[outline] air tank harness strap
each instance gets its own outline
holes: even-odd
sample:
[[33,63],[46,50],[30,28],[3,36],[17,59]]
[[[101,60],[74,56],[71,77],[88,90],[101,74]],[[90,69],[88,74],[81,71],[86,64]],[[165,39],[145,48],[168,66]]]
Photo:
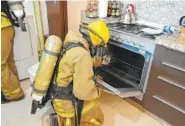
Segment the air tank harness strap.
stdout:
[[52,90],[51,94],[52,92],[52,97],[58,99],[62,99],[71,100],[74,98],[72,97],[76,97],[73,95],[73,90],[72,92],[73,88],[72,84],[68,84],[70,85],[67,87],[63,87],[55,85],[57,84],[52,84]]
[[54,51],[47,50],[45,47],[43,51],[44,51],[44,53],[54,56],[58,56],[57,57],[61,54],[57,53],[53,52]]
[[58,99],[60,99],[71,100],[75,111],[75,116],[74,118],[75,126],[80,126],[81,112],[82,114],[83,105],[84,101],[79,99],[74,96],[73,91],[73,83],[71,82],[68,87],[63,87],[55,85],[57,84],[52,84],[52,97]]

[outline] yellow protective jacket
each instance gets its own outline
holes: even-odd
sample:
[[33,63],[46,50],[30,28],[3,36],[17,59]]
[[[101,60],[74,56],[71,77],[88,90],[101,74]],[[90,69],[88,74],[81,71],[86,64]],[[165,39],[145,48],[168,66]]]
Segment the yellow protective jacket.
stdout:
[[7,15],[3,12],[1,12],[1,28],[7,27],[12,25],[10,20],[8,19]]
[[[92,102],[93,106],[98,108],[99,104],[97,98],[99,98],[99,90],[96,88],[95,83],[93,80],[94,73],[93,72],[93,60],[91,57],[89,50],[88,51],[89,46],[86,40],[80,37],[75,36],[73,32],[69,32],[66,36],[64,43],[64,45],[71,42],[81,42],[86,47],[86,51],[84,48],[80,47],[75,47],[71,49],[66,52],[61,60],[59,65],[58,76],[56,80],[56,83],[60,86],[67,87],[73,79],[73,92],[76,97],[80,99],[85,101],[85,105],[89,103],[87,102]],[[55,110],[59,116],[63,117],[73,117],[74,115],[74,110],[71,101],[58,99],[54,99],[53,101]]]

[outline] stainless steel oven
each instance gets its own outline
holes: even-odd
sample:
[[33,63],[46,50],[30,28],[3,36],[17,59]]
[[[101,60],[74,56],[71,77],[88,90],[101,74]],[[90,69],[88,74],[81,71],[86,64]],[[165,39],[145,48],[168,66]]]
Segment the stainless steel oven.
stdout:
[[143,94],[144,92],[145,86],[147,79],[147,74],[149,71],[149,67],[152,57],[152,53],[148,51],[132,46],[123,42],[120,42],[116,40],[111,39],[108,46],[108,56],[111,57],[110,63],[108,65],[104,65],[98,69],[97,69],[95,73],[100,76],[101,76],[102,79],[98,79],[97,82],[103,86],[105,90],[109,92],[117,95],[121,97],[121,98],[139,96]]

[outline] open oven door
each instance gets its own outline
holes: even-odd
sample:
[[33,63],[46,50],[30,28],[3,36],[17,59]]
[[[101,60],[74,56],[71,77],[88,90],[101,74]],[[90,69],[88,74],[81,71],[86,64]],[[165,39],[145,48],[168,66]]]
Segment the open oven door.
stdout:
[[134,97],[143,95],[143,93],[139,90],[135,88],[123,88],[125,87],[119,88],[115,88],[101,79],[97,79],[97,83],[103,86],[105,89],[101,89],[104,90],[106,92],[110,93],[114,95],[117,95],[122,98]]
[[142,90],[138,88],[129,80],[124,78],[119,78],[114,72],[114,75],[110,75],[112,74],[106,72],[103,70],[97,75],[99,76],[96,81],[97,81],[97,82],[100,86],[103,91],[104,89],[104,91],[112,94],[117,95],[122,98],[133,97],[143,95]]
[[95,75],[100,77],[96,80],[99,85],[100,83],[101,89],[103,86],[103,90],[104,90],[113,94],[117,95],[122,98],[139,96],[142,95],[144,85],[142,81],[142,77],[143,71],[145,68],[145,58],[141,55],[126,49],[122,48],[121,46],[110,43],[108,46],[108,57],[110,57],[110,60],[108,64],[102,66],[96,70],[95,71]]

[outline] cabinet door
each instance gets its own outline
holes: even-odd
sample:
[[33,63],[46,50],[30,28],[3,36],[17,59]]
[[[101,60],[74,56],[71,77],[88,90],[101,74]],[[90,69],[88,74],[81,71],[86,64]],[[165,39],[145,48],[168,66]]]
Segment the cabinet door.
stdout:
[[38,62],[37,46],[38,40],[36,34],[36,29],[35,31],[33,16],[29,16],[25,18],[26,26],[27,31],[26,32],[22,32],[20,28],[16,28],[15,26],[15,30],[14,47],[14,57],[18,72],[19,76],[20,81],[21,80],[29,77],[28,70],[29,67]]
[[49,35],[55,35],[59,37],[63,40],[64,40],[65,36],[66,35],[68,31],[67,16],[67,1],[46,1],[47,9],[47,13],[49,29]]

